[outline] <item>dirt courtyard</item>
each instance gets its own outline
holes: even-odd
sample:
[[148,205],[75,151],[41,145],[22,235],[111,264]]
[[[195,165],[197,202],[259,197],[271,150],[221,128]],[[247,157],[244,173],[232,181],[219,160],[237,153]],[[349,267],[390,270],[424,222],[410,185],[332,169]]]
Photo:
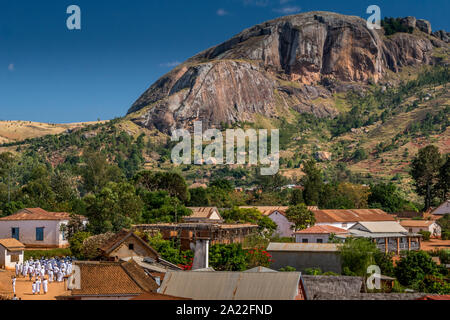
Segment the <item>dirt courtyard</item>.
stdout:
[[[21,298],[21,300],[56,300],[55,297],[63,294],[67,292],[65,289],[65,282],[55,282],[49,283],[48,287],[48,291],[46,295],[44,295],[41,288],[41,295],[32,295],[32,281],[29,281],[30,278],[18,277],[16,281],[16,294],[18,298]],[[0,294],[12,297],[13,295],[12,289],[11,278],[15,273],[12,271],[0,271]]]

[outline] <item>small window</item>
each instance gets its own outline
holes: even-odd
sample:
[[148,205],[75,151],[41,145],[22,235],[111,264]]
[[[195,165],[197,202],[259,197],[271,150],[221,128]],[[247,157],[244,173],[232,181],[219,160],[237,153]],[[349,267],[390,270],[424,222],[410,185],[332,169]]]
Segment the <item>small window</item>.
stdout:
[[302,239],[302,243],[308,243],[309,242],[308,239]]
[[129,250],[134,250],[134,244],[132,243],[131,242],[128,246]]
[[38,228],[36,228],[36,241],[43,241],[44,239],[44,228],[42,227]]
[[20,238],[19,233],[19,228],[11,228],[12,237],[11,235],[11,237],[17,240],[21,240],[18,238]]
[[323,239],[317,239],[317,243],[323,243]]

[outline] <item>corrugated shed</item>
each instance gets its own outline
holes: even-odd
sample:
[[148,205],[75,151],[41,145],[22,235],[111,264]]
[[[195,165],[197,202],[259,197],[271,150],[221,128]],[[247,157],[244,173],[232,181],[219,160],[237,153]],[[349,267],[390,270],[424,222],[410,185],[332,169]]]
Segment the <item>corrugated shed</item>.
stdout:
[[293,300],[299,294],[299,285],[301,273],[297,272],[247,272],[169,272],[166,275],[158,293],[180,297],[191,298],[194,300]]
[[317,210],[313,211],[316,219],[316,223],[354,222],[367,221],[395,221],[394,217],[379,209],[354,209],[350,210]]
[[270,243],[267,248],[267,251],[284,251],[297,252],[295,251],[302,252],[337,252],[340,244],[330,243]]

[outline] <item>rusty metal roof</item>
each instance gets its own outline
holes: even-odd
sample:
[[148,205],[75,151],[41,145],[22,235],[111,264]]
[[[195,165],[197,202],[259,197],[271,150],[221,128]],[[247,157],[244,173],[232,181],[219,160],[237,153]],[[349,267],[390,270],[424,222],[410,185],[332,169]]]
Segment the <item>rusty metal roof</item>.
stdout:
[[352,209],[348,210],[313,210],[316,219],[316,223],[352,222],[369,221],[395,221],[394,217],[379,209]]
[[338,228],[333,226],[325,225],[317,225],[307,229],[295,232],[295,234],[330,234],[332,233],[337,234],[344,233],[348,233],[348,231],[344,229]]
[[44,210],[40,208],[27,208],[21,210],[14,214],[6,217],[0,218],[0,221],[10,221],[31,220],[70,220],[70,214],[65,212],[49,212]]
[[403,220],[399,223],[404,227],[428,227],[434,223],[435,223],[435,221],[423,220]]
[[8,250],[12,251],[17,250],[21,250],[25,248],[25,245],[13,238],[8,238],[6,239],[0,239],[0,245],[1,245]]
[[301,276],[301,272],[193,272],[168,272],[165,277],[161,286],[158,292],[162,294],[193,299],[194,300],[292,300],[298,295],[299,289],[299,284]]
[[267,251],[276,251],[297,252],[295,251],[302,252],[337,252],[340,245],[333,243],[270,243],[267,248]]

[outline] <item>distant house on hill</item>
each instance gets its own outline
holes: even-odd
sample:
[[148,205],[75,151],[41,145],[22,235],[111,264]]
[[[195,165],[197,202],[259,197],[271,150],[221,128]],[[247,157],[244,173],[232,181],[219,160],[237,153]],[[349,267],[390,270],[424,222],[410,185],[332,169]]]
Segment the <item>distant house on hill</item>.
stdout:
[[12,215],[6,217],[0,218],[0,238],[13,238],[23,243],[28,248],[58,248],[67,247],[69,244],[61,227],[68,224],[71,217],[69,213],[63,212],[49,212],[39,208],[29,208],[23,209]]
[[296,243],[328,243],[331,235],[348,234],[348,231],[343,229],[332,226],[324,225],[317,225],[307,229],[295,232]]
[[222,301],[239,300],[251,300],[255,301],[274,300],[304,300],[304,293],[301,281],[301,272],[208,272],[197,271],[193,272],[168,272],[158,292],[162,294],[198,300],[218,300]]
[[394,216],[390,215],[382,210],[378,209],[349,209],[347,210],[313,210],[316,220],[316,225],[330,225],[339,228],[348,230],[358,222],[376,222],[391,221],[395,221]]
[[441,232],[442,230],[440,226],[435,222],[437,221],[429,220],[403,220],[399,222],[401,223],[400,224],[411,233],[418,233],[422,231],[426,231],[430,232],[432,236],[437,237],[441,236]]
[[219,212],[219,210],[215,207],[189,207],[188,209],[192,210],[192,212],[193,212],[191,216],[186,216],[183,218],[185,222],[206,222],[219,223],[223,222],[223,219]]
[[22,243],[15,239],[10,238],[8,239],[0,239],[0,267],[9,270],[14,270],[16,264],[23,263],[23,254],[25,247]]
[[157,292],[158,286],[154,279],[147,275],[142,268],[137,265],[134,261],[126,262],[82,262],[76,261],[73,267],[74,272],[68,281],[68,288],[70,291],[68,294],[57,297],[58,300],[129,300],[146,293]]

